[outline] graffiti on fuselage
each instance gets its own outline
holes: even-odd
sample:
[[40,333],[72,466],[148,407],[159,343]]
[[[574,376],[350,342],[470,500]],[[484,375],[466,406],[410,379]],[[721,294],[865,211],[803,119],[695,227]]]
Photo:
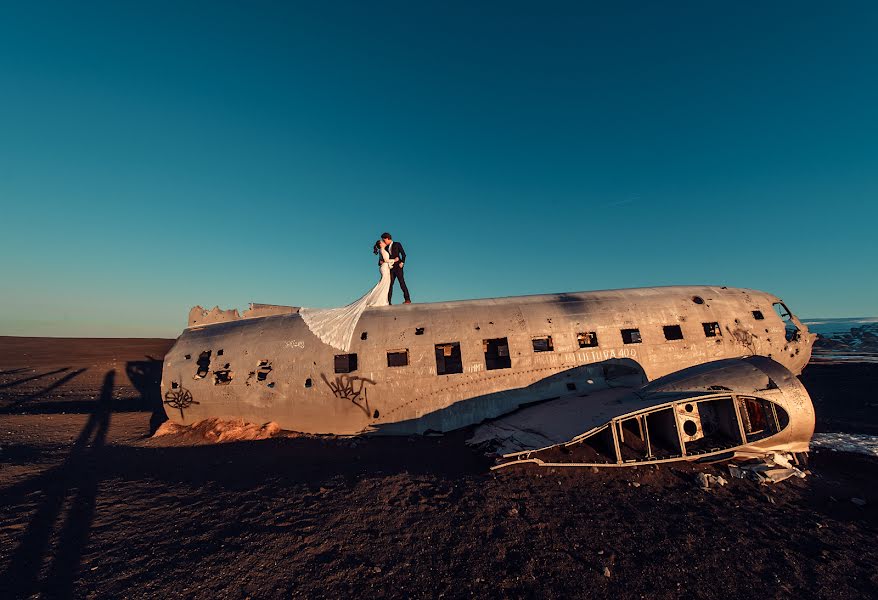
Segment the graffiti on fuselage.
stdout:
[[334,381],[330,381],[325,374],[320,374],[323,380],[336,398],[349,401],[363,411],[367,417],[373,418],[377,418],[377,412],[373,415],[368,402],[366,384],[374,385],[376,382],[372,380],[354,375],[344,375],[336,376]]
[[636,348],[622,348],[620,349],[601,349],[578,351],[575,356],[585,362],[600,362],[606,360],[617,358],[629,358],[633,359],[637,358],[637,352]]

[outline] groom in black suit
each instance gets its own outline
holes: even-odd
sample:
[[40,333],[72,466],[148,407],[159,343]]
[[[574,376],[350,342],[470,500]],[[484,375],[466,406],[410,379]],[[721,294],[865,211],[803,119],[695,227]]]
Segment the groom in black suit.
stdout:
[[404,304],[411,304],[409,292],[405,282],[403,270],[406,255],[401,243],[393,241],[390,233],[384,232],[381,237],[388,245],[388,252],[391,259],[398,258],[399,260],[391,266],[391,277],[390,288],[388,292],[388,303],[391,303],[394,281],[398,280],[404,296]]

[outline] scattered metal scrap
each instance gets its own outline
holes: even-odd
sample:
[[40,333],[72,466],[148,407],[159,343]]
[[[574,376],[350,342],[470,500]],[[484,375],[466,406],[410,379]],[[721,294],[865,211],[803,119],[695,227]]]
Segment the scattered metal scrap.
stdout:
[[717,476],[712,474],[701,472],[696,477],[696,481],[701,489],[707,490],[713,487],[720,486],[720,487],[724,486],[729,482],[721,476]]
[[777,453],[766,456],[762,460],[743,463],[732,463],[728,465],[730,474],[733,478],[748,479],[764,484],[771,484],[778,483],[792,477],[805,478],[807,473],[796,466],[796,458],[791,454]]

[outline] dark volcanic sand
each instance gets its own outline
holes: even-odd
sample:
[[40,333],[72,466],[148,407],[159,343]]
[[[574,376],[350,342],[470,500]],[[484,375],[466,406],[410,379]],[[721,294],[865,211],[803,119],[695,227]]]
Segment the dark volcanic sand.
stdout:
[[[739,479],[718,490],[702,491],[693,484],[698,470],[727,475],[726,467],[676,466],[602,471],[521,469],[489,473],[490,462],[464,446],[465,431],[439,438],[378,438],[355,440],[300,438],[192,446],[175,437],[149,439],[156,417],[161,358],[170,340],[68,340],[0,338],[0,597],[45,596],[162,597],[404,596],[490,597],[807,597],[860,598],[878,595],[878,459],[824,451],[811,454],[812,476],[766,488]],[[810,365],[802,378],[816,399],[819,430],[878,432],[878,365]],[[864,508],[851,503],[851,496],[868,500]]]

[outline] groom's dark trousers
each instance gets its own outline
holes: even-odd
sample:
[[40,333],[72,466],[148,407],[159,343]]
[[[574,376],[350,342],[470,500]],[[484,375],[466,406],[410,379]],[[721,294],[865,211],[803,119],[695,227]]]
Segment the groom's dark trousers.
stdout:
[[403,271],[404,267],[393,266],[390,271],[391,277],[390,284],[390,288],[388,292],[388,303],[391,303],[393,291],[394,282],[398,280],[404,296],[404,301],[410,302],[410,298],[409,291],[406,285]]

